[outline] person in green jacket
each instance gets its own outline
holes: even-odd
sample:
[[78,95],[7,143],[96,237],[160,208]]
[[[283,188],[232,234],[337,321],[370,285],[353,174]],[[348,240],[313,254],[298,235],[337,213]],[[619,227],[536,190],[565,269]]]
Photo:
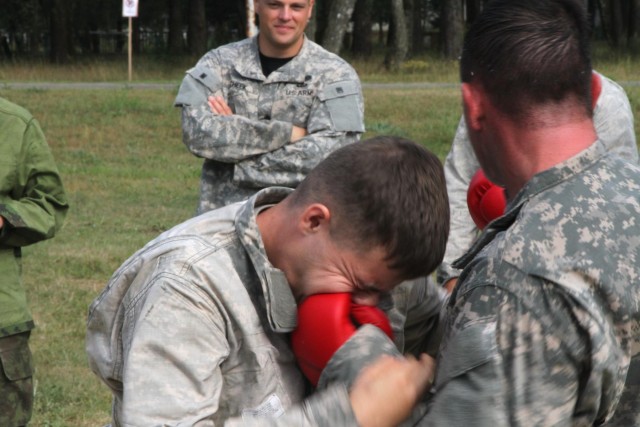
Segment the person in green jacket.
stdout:
[[21,282],[21,247],[52,238],[60,228],[68,210],[67,198],[53,157],[39,124],[27,110],[0,97],[0,397],[0,426],[25,426],[30,419],[33,405],[32,366],[31,353],[28,344],[30,332],[34,327],[34,322],[27,305],[26,294]]

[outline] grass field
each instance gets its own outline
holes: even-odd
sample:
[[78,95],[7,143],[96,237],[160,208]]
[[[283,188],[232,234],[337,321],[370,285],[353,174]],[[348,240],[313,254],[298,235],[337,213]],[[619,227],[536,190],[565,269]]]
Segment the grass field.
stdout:
[[[0,90],[0,95],[28,108],[40,121],[56,158],[70,198],[71,208],[64,229],[52,240],[25,249],[24,280],[37,326],[32,335],[32,348],[35,357],[37,386],[36,405],[32,426],[99,426],[109,421],[110,398],[106,388],[88,369],[84,349],[84,336],[87,307],[103,287],[114,270],[134,251],[162,231],[192,216],[195,209],[201,161],[188,153],[181,141],[179,111],[171,106],[175,92],[159,90],[123,90],[109,91],[87,90]],[[365,90],[367,136],[378,134],[399,134],[420,142],[444,159],[461,113],[458,90],[454,88],[397,90],[369,89]],[[23,80],[66,80],[55,70],[49,70],[47,79],[44,67],[41,75],[31,75]],[[636,116],[640,111],[640,87],[627,87]],[[1,65],[0,80],[20,80],[9,76],[28,71]],[[163,74],[148,76],[150,80],[179,82],[182,74],[177,72],[170,78]],[[634,72],[622,64],[615,76],[629,81]],[[69,80],[92,80],[78,75]],[[104,74],[116,75],[105,68]]]

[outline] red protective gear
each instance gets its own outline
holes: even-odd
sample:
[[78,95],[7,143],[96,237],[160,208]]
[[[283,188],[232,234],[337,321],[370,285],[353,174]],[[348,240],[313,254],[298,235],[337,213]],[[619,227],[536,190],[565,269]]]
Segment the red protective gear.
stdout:
[[385,313],[377,307],[360,305],[352,303],[350,293],[334,293],[332,294],[316,294],[305,299],[298,307],[298,327],[293,332],[291,338],[292,347],[299,366],[304,374],[315,387],[318,382],[322,371],[333,355],[356,331],[359,325],[372,324],[380,328],[392,339],[393,335],[389,321]]
[[473,177],[470,183],[467,194],[467,205],[472,218],[477,227],[482,230],[487,224],[504,213],[506,206],[506,200],[503,188],[498,186],[487,179],[482,169],[479,169]]

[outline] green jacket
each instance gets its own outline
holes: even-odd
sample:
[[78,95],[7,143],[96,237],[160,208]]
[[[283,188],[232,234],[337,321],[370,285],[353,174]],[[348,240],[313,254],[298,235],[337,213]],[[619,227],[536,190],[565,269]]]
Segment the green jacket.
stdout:
[[68,209],[67,198],[53,157],[40,126],[28,111],[0,97],[0,214],[4,219],[4,225],[0,230],[0,337],[31,330],[34,326],[33,320],[27,306],[25,291],[21,282],[21,247],[53,237],[62,224]]

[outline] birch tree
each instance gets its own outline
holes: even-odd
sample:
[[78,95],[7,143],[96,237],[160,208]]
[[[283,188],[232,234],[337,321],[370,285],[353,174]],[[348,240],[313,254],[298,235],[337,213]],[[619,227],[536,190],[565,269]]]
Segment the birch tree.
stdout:
[[326,49],[337,54],[339,54],[342,47],[344,37],[346,33],[354,8],[356,0],[332,0],[328,16],[327,24],[321,44]]

